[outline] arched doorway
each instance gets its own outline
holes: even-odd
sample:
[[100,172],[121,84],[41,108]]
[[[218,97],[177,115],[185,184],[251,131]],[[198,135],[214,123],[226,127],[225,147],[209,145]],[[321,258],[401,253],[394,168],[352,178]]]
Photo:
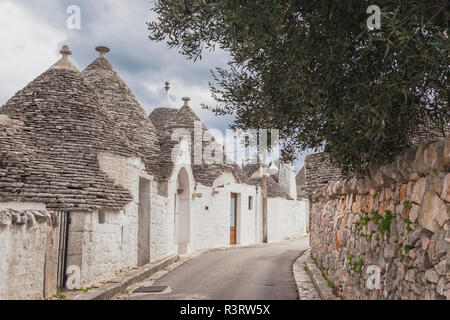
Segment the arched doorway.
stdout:
[[175,242],[178,246],[178,253],[181,254],[187,253],[187,246],[190,241],[190,217],[191,197],[190,182],[188,173],[185,168],[181,168],[178,175],[176,185],[177,187],[175,191],[174,230]]

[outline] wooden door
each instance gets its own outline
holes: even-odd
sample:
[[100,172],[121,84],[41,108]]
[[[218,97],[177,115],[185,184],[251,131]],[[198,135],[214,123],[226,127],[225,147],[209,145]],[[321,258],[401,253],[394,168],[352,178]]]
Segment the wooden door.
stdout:
[[230,244],[234,245],[237,241],[236,242],[237,220],[237,194],[233,193],[231,194],[230,213]]

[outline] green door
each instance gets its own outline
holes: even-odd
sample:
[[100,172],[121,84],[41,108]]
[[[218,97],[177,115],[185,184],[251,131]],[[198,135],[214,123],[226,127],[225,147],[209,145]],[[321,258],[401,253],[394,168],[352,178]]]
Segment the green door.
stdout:
[[236,237],[237,207],[237,194],[232,193],[231,195],[230,210],[230,244],[236,244]]

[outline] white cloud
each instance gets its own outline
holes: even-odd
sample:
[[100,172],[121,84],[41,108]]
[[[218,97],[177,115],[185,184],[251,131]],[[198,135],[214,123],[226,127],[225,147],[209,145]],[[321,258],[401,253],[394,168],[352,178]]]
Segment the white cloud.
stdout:
[[57,29],[41,18],[26,6],[19,4],[15,1],[11,1],[7,0],[0,3],[0,20],[3,27],[0,30],[0,41],[1,45],[0,56],[0,72],[1,76],[0,89],[0,105],[2,105],[19,90],[52,65],[59,58],[58,49],[59,43],[63,41],[67,38],[67,32],[63,29]]

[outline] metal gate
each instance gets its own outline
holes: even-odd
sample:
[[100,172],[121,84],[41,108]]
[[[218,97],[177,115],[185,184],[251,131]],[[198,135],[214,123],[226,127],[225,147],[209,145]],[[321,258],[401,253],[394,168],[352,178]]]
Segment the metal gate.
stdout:
[[64,289],[65,285],[66,278],[67,260],[67,255],[68,241],[70,218],[70,212],[58,211],[59,222],[59,237],[58,260],[58,267],[57,284],[59,289]]

